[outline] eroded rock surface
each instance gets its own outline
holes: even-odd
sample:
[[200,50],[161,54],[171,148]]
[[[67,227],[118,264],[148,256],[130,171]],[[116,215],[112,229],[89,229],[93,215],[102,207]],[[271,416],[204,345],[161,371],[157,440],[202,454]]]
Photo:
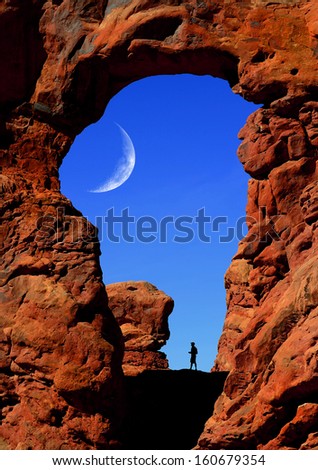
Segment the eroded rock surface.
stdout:
[[223,394],[215,406],[218,410],[208,422],[200,441],[200,446],[230,448],[314,448],[318,447],[317,420],[312,414],[316,408],[318,379],[317,372],[318,333],[317,224],[318,217],[316,200],[317,178],[317,142],[311,126],[317,109],[316,103],[309,102],[293,108],[293,117],[286,117],[286,107],[282,103],[276,103],[275,109],[260,109],[250,117],[240,135],[243,140],[238,153],[243,164],[254,177],[250,182],[247,209],[249,230],[225,276],[228,310],[223,333],[220,341],[215,370],[230,370]]
[[[58,191],[41,187],[41,154],[38,149],[36,164],[29,158],[35,173],[38,167],[38,177],[28,181],[29,174],[25,171],[25,177],[18,175],[0,176],[2,224],[1,270],[0,367],[1,434],[10,449],[46,449],[110,447],[113,440],[114,428],[110,422],[110,416],[115,417],[116,423],[120,421],[122,393],[122,374],[121,370],[122,344],[120,329],[107,307],[107,301],[98,260],[99,249],[93,228]],[[35,135],[34,140],[22,149],[17,148],[17,158],[23,159],[37,142]],[[53,144],[48,141],[48,146],[43,148],[43,153],[54,156]]]
[[117,321],[122,331],[125,347],[123,362],[123,369],[125,376],[136,375],[146,370],[159,370],[168,368],[168,361],[165,354],[159,351],[166,343],[170,335],[168,324],[168,317],[171,313],[173,309],[174,303],[173,299],[148,282],[138,281],[125,282],[110,284],[106,286],[109,307]]
[[317,209],[316,168],[318,137],[317,69],[318,23],[317,6],[314,0],[183,1],[179,0],[82,1],[68,0],[1,0],[0,5],[0,43],[3,60],[0,82],[1,252],[1,333],[1,445],[10,448],[83,448],[116,446],[116,429],[120,423],[122,397],[121,364],[123,345],[119,327],[108,309],[99,263],[99,249],[93,229],[59,192],[58,167],[77,133],[101,116],[109,99],[131,81],[150,75],[168,73],[210,74],[227,80],[235,93],[265,106],[251,116],[241,134],[240,160],[251,177],[247,208],[249,231],[226,275],[228,309],[215,369],[230,371],[222,394],[199,442],[200,448],[318,448],[316,409],[318,387],[317,370]]

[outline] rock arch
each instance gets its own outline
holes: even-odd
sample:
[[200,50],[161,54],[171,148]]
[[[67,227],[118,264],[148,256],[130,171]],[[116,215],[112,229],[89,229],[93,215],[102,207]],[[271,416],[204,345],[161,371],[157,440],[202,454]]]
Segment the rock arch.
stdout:
[[241,133],[240,160],[251,177],[247,208],[249,231],[226,274],[228,310],[215,370],[231,370],[222,393],[199,441],[198,448],[317,448],[317,278],[317,207],[316,168],[318,137],[317,128],[317,14],[313,0],[293,0],[266,1],[130,0],[117,1],[31,0],[23,3],[9,0],[0,3],[0,41],[7,61],[0,83],[1,230],[0,234],[1,264],[1,436],[10,448],[113,448],[117,446],[116,435],[121,416],[122,384],[122,340],[118,326],[108,310],[98,259],[99,249],[94,230],[59,191],[58,167],[77,133],[101,116],[109,99],[131,81],[150,75],[165,73],[209,74],[228,80],[234,92],[265,106],[250,117]]

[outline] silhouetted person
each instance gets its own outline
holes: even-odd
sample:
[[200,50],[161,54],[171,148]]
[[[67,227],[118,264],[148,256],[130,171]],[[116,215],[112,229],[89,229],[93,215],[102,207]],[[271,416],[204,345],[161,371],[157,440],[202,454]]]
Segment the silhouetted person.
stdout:
[[190,369],[191,371],[194,364],[195,370],[197,370],[197,366],[196,357],[198,353],[198,351],[196,347],[194,342],[191,342],[191,350],[189,351],[190,357]]

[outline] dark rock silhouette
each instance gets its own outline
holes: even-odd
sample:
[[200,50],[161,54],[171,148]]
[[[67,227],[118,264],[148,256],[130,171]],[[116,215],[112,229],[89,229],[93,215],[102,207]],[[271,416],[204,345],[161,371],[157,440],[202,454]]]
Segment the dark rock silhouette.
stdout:
[[122,441],[125,449],[190,449],[194,447],[206,421],[212,414],[215,402],[222,391],[227,374],[223,372],[207,373],[199,371],[181,370],[172,370],[156,371],[148,370],[134,377],[125,377],[125,382],[127,393],[128,413],[124,421]]

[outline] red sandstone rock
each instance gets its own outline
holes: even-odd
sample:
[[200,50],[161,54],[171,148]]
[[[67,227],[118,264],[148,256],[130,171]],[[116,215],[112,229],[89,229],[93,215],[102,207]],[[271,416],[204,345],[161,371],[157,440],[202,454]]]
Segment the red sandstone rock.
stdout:
[[172,298],[168,296],[151,284],[147,282],[141,282],[130,281],[107,285],[106,289],[108,297],[108,303],[109,307],[121,328],[125,344],[125,352],[123,362],[123,370],[125,375],[134,375],[148,369],[168,369],[168,362],[164,353],[158,352],[161,347],[165,345],[170,335],[168,324],[168,317],[172,312],[174,304]]
[[[262,178],[270,183],[269,206],[257,213],[260,203],[260,182],[250,186],[247,210],[254,214],[249,232],[243,241],[226,277],[226,285],[228,289],[228,311],[215,368],[219,370],[228,366],[230,371],[223,393],[216,405],[216,410],[199,441],[200,447],[215,448],[265,448],[269,449],[288,448],[316,448],[317,442],[313,436],[309,437],[317,426],[316,416],[310,418],[317,387],[317,339],[318,335],[317,310],[318,305],[316,271],[317,258],[315,254],[316,238],[312,227],[315,222],[315,183],[317,179],[315,149],[307,140],[305,155],[294,158],[297,152],[293,152],[292,161],[274,162],[271,168],[267,167]],[[293,131],[285,117],[278,119],[268,111],[270,127],[275,130],[275,138],[285,140]],[[244,287],[245,298],[250,293],[254,295],[255,303],[245,307],[245,315],[236,293]],[[241,134],[243,138],[253,141],[255,115]],[[250,162],[260,158],[254,147],[242,147]],[[241,266],[245,266],[245,277],[241,277]],[[240,318],[236,315],[240,307]],[[252,126],[251,131],[247,130],[248,125]]]
[[228,309],[215,368],[230,371],[224,390],[199,441],[199,448],[317,448],[315,398],[318,392],[316,348],[317,336],[317,214],[316,199],[318,127],[317,79],[317,4],[312,0],[195,1],[133,0],[128,2],[104,1],[8,0],[0,3],[0,44],[3,61],[0,82],[1,227],[0,232],[1,268],[0,354],[1,418],[1,445],[11,448],[105,448],[117,446],[116,437],[122,406],[121,364],[123,343],[118,326],[108,308],[98,260],[99,250],[93,229],[59,192],[58,167],[77,133],[101,116],[109,99],[130,82],[149,75],[168,73],[210,74],[227,80],[235,93],[265,106],[250,117],[240,135],[243,140],[238,156],[251,177],[247,208],[249,231],[226,275]]
[[[37,197],[22,188],[21,193],[15,192],[10,197],[9,207],[4,207],[4,216],[9,229],[4,240],[1,276],[1,372],[3,386],[1,434],[11,448],[94,448],[99,446],[109,447],[113,434],[113,429],[106,417],[108,412],[120,419],[121,381],[121,338],[119,328],[108,310],[99,266],[94,254],[95,250],[93,237],[89,243],[78,239],[80,229],[85,236],[84,226],[93,234],[93,230],[72,207],[69,202],[56,193],[49,191]],[[57,223],[56,208],[59,200],[59,208],[64,208],[70,215],[60,215],[60,221],[65,224],[59,235],[54,229]],[[75,416],[77,420],[76,431],[69,426]],[[94,435],[94,424],[98,418],[99,425]]]

